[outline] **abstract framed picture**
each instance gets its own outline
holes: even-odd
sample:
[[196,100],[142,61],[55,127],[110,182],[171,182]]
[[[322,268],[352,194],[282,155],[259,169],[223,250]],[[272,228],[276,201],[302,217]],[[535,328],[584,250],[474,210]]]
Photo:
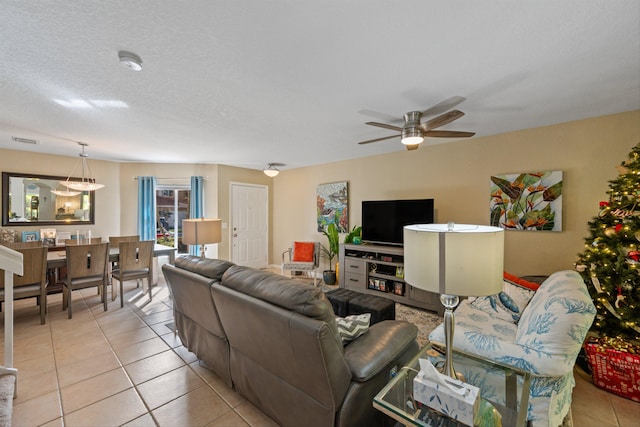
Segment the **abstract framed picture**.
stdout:
[[321,184],[317,185],[317,232],[323,232],[329,224],[334,223],[339,233],[344,233],[349,231],[348,211],[348,184],[347,181]]
[[548,172],[533,172],[514,174],[508,174],[491,176],[490,183],[490,224],[508,230],[545,231],[562,231],[562,197],[563,171],[550,171]]

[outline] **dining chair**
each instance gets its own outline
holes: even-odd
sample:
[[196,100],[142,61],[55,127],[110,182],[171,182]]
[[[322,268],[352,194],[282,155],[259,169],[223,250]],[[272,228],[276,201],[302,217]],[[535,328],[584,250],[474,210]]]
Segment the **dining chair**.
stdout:
[[108,278],[109,242],[103,243],[95,243],[83,245],[65,245],[67,274],[65,281],[63,283],[63,310],[68,309],[68,319],[72,318],[72,290],[94,287],[101,289],[102,299],[104,306],[104,311],[108,310],[106,297]]
[[[32,297],[36,297],[37,303],[40,307],[40,318],[41,324],[45,324],[45,317],[47,306],[47,248],[41,244],[35,247],[32,246],[26,247],[21,242],[15,243],[6,243],[3,245],[23,254],[23,276],[14,275],[13,285],[14,287],[14,300]],[[5,301],[4,274],[0,274],[0,304]]]
[[[119,243],[121,242],[136,241],[140,241],[140,235],[126,235],[124,236],[110,236],[109,239],[110,247],[114,248],[119,247]],[[115,270],[117,267],[118,261],[111,261],[111,271]],[[112,300],[115,300],[115,296],[114,287],[112,287]],[[139,280],[136,281],[136,286],[139,287]]]
[[123,241],[119,243],[119,259],[116,267],[111,274],[112,280],[118,280],[120,284],[119,289],[120,295],[121,307],[124,307],[124,301],[123,282],[131,280],[147,279],[149,298],[152,301],[152,293],[153,271],[152,267],[153,257],[153,253],[155,241],[151,240],[145,241]]

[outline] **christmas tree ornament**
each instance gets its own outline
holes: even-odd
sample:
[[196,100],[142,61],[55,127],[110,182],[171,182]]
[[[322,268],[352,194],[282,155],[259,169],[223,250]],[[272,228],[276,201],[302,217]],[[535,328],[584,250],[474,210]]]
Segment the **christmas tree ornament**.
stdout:
[[622,287],[618,286],[617,291],[618,289],[618,293],[616,297],[615,304],[614,302],[615,307],[619,309],[620,307],[620,303],[624,301],[625,297],[622,293]]
[[616,229],[613,227],[609,227],[604,230],[604,235],[608,237],[613,237],[616,233]]

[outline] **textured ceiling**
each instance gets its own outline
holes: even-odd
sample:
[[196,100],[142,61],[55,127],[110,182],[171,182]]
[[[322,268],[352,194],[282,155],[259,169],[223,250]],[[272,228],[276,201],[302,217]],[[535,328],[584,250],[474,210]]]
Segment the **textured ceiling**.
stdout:
[[[320,1],[284,0],[204,1],[57,0],[38,1],[0,0],[0,147],[76,156],[80,149],[73,141],[87,142],[90,158],[128,162],[215,163],[260,169],[270,162],[285,163],[285,169],[403,150],[398,138],[362,146],[357,141],[392,135],[392,131],[364,125],[367,120],[384,121],[384,116],[401,117],[404,112],[426,109],[456,95],[467,99],[456,107],[467,115],[441,129],[474,131],[481,136],[640,109],[640,8],[637,0],[447,1]],[[137,73],[118,65],[117,51],[132,51],[143,59],[143,70]],[[12,142],[12,136],[37,139],[40,143],[34,146]],[[424,144],[444,143],[451,140],[429,137]]]

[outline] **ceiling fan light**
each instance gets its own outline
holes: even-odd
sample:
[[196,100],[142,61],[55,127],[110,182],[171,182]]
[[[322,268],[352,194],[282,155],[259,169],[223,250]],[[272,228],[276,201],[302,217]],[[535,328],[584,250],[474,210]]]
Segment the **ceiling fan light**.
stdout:
[[402,144],[407,145],[416,145],[422,143],[424,139],[422,133],[420,129],[413,127],[409,127],[411,128],[406,128],[402,130],[402,136],[401,140]]

